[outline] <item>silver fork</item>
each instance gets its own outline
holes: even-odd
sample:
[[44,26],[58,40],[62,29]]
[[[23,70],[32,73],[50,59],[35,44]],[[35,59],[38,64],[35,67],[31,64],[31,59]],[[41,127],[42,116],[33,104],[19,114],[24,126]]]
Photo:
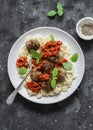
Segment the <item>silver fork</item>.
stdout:
[[10,94],[6,100],[6,103],[9,105],[11,105],[13,102],[19,90],[23,83],[26,79],[28,75],[29,75],[32,68],[31,61],[31,58],[29,62],[30,62],[29,64],[30,68],[28,72],[25,76],[21,82],[14,91]]

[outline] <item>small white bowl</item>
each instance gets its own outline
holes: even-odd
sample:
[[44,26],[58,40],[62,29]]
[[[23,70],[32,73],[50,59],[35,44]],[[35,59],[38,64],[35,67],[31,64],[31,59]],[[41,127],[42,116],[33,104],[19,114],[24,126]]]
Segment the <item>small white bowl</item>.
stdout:
[[93,25],[93,18],[91,17],[86,17],[84,18],[83,18],[79,21],[78,22],[76,25],[76,31],[79,37],[85,40],[92,40],[93,39],[93,35],[89,36],[87,36],[83,34],[82,35],[81,28],[84,24],[92,23]]

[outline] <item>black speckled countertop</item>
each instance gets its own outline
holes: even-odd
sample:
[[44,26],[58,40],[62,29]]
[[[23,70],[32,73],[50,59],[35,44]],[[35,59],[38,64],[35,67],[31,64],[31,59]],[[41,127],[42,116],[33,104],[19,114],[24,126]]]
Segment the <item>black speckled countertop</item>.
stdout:
[[[77,35],[75,29],[76,23],[82,18],[86,16],[90,16],[93,17],[93,1],[91,0],[0,0],[0,130],[93,130],[93,40],[89,41],[85,41],[80,39]],[[18,94],[16,98],[14,103],[10,106],[7,105],[5,101],[8,96],[13,90],[13,86],[12,86],[8,77],[7,68],[7,61],[9,52],[12,46],[17,39],[18,38],[24,33],[29,30],[40,26],[51,26],[59,28],[64,30],[71,34],[78,42],[82,49],[84,53],[86,63],[85,68],[85,74],[83,80],[81,84],[74,94],[66,100],[65,101],[50,105],[41,105],[30,102],[25,99]],[[55,9],[56,5],[57,2],[61,2],[63,4],[64,12],[64,16],[60,19],[57,17],[50,19],[46,16],[46,13],[51,9]]]

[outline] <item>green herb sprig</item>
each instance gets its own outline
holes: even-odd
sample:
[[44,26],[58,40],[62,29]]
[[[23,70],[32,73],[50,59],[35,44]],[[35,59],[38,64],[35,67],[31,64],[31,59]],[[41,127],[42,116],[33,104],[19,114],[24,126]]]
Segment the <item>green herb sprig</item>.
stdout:
[[65,70],[70,70],[68,71],[72,70],[73,65],[72,64],[71,62],[65,62],[64,61],[63,66]]
[[56,15],[58,13],[54,10],[50,10],[47,14],[47,16],[52,17]]
[[50,37],[52,42],[55,42],[55,39],[53,35],[51,33]]
[[69,71],[72,70],[73,66],[73,65],[71,62],[73,62],[77,62],[78,58],[78,54],[76,53],[72,55],[70,59],[72,61],[70,62],[64,62],[65,63],[62,63],[64,69]]
[[57,9],[58,11],[57,12],[59,16],[62,16],[63,14],[63,9],[62,4],[58,3],[57,5]]
[[53,10],[50,10],[47,14],[48,17],[52,17],[56,15],[56,13],[59,17],[63,15],[64,11],[63,12],[63,7],[61,3],[57,3],[57,7],[56,5],[57,9],[57,11]]
[[56,82],[58,73],[58,69],[56,68],[54,68],[52,72],[52,76],[51,83],[51,87],[54,89],[56,86]]
[[24,67],[20,67],[22,68],[19,68],[19,74],[22,75],[26,74],[27,70],[28,69]]
[[39,63],[41,58],[42,58],[42,53],[41,52],[39,53],[35,50],[30,50],[30,52],[32,56],[32,57],[36,59],[36,64],[38,64]]
[[76,53],[72,55],[71,58],[72,63],[73,62],[77,62],[78,58],[78,54]]

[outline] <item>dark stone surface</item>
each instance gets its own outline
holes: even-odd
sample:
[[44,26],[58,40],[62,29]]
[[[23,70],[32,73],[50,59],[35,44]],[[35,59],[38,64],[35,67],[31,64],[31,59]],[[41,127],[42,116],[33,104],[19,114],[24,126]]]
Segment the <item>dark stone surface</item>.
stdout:
[[[93,40],[88,42],[88,41],[81,40],[77,35],[75,29],[76,24],[82,17],[89,16],[93,17],[93,0],[38,0],[0,0],[0,130],[93,130]],[[25,32],[33,28],[39,27],[40,26],[51,26],[63,29],[64,30],[71,34],[78,42],[82,49],[84,53],[86,64],[85,76],[81,84],[78,89],[71,97],[64,101],[56,104],[50,105],[43,105],[35,104],[26,100],[18,94],[15,101],[12,106],[8,106],[5,102],[5,101],[8,96],[13,90],[13,88],[9,80],[7,72],[7,60],[9,52],[12,46],[17,39],[18,38]],[[55,9],[56,5],[57,2],[61,2],[63,4],[64,10],[64,16],[61,18],[56,17],[52,19],[49,19],[46,15],[47,12],[51,9]]]

